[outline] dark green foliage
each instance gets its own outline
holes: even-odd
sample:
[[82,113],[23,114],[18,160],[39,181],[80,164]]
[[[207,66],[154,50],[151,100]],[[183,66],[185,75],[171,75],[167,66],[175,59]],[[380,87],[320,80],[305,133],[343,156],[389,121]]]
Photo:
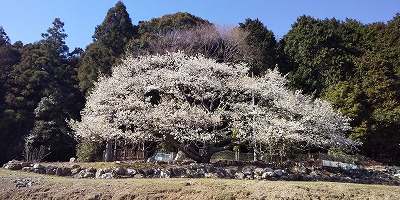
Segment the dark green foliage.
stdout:
[[9,65],[10,70],[7,70],[4,93],[2,96],[4,100],[4,108],[2,112],[1,124],[3,132],[2,137],[8,139],[4,146],[9,149],[4,157],[6,159],[20,158],[24,147],[25,137],[30,139],[26,141],[35,149],[39,149],[41,145],[51,147],[52,153],[46,158],[54,161],[59,160],[67,160],[74,154],[75,148],[75,141],[68,134],[67,125],[64,119],[69,118],[79,119],[79,111],[84,104],[82,95],[76,88],[78,83],[76,79],[76,70],[78,62],[76,52],[70,54],[65,43],[66,34],[63,28],[64,24],[57,17],[53,22],[53,27],[49,28],[46,33],[42,34],[43,39],[32,44],[22,45],[19,43],[14,44],[15,57],[9,56],[2,51],[0,55],[17,60],[11,65]]
[[120,1],[116,3],[115,7],[110,8],[102,24],[96,27],[93,37],[93,43],[87,46],[86,51],[82,57],[82,64],[79,69],[80,90],[86,93],[93,87],[93,83],[97,80],[99,74],[110,75],[112,66],[124,55],[126,46],[129,41],[137,36],[138,32],[138,28],[132,24],[131,20],[124,4]]
[[192,29],[201,25],[210,24],[208,21],[190,14],[191,13],[187,13],[177,12],[179,13],[171,14],[167,14],[160,18],[154,18],[147,22],[141,22],[139,25],[139,32],[142,36],[147,34],[152,35],[160,35],[165,33],[171,31],[178,29]]
[[132,39],[127,45],[127,49],[131,54],[138,55],[142,54],[142,50],[146,48],[150,40],[153,40],[160,36],[167,34],[169,32],[179,30],[191,30],[203,25],[211,25],[210,22],[199,17],[193,15],[189,13],[178,12],[174,14],[167,14],[160,18],[154,18],[149,21],[143,21],[139,22],[138,31],[139,37]]
[[275,48],[277,43],[274,35],[272,31],[267,29],[262,22],[257,19],[253,20],[247,18],[244,23],[240,23],[239,25],[241,29],[246,31],[248,34],[246,38],[247,43],[251,48],[250,50],[254,52],[255,57],[248,61],[247,62],[249,63],[251,72],[255,74],[255,75],[259,75],[263,73],[267,69],[272,69],[276,66],[277,62],[277,57]]
[[103,143],[95,141],[85,140],[82,141],[81,140],[77,146],[77,150],[76,154],[79,161],[82,162],[91,162],[102,161],[103,151],[104,146]]
[[[358,43],[357,38],[356,30],[349,30],[350,28],[335,19],[329,19],[321,20],[315,19],[309,16],[303,16],[298,18],[296,22],[292,25],[292,29],[283,38],[281,42],[283,52],[288,62],[292,65],[289,71],[293,72],[289,76],[292,86],[298,89],[302,89],[305,93],[310,93],[315,92],[318,96],[322,90],[330,85],[334,84],[347,78],[351,72],[352,64],[351,59],[357,52],[352,48],[354,43]],[[351,37],[349,42],[344,42],[342,36]],[[353,20],[351,22],[353,26],[357,26]],[[356,35],[351,35],[352,32]]]
[[351,125],[355,128],[349,136],[364,143],[360,153],[386,163],[395,161],[400,155],[400,89],[399,69],[400,51],[400,42],[399,15],[397,15],[387,23],[376,23],[364,25],[354,20],[339,21],[335,19],[318,20],[308,16],[302,16],[292,25],[292,29],[280,42],[279,50],[284,54],[280,55],[290,67],[285,69],[290,72],[289,76],[292,86],[302,90],[307,93],[314,93],[317,97],[321,95],[326,99],[333,103],[334,107],[353,119]]

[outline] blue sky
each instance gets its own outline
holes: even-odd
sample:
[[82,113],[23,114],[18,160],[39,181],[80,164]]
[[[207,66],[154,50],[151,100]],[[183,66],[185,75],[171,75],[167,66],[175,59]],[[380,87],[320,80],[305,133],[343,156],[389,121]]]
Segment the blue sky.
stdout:
[[[308,15],[321,19],[334,17],[341,20],[348,18],[355,19],[365,24],[376,22],[386,22],[394,17],[396,13],[400,12],[400,0],[285,0],[125,0],[124,2],[134,24],[167,14],[179,12],[188,12],[217,24],[230,25],[236,25],[248,18],[254,19],[259,18],[267,28],[273,31],[277,38],[280,38],[288,32],[298,17],[302,15]],[[0,24],[5,30],[12,42],[20,40],[25,44],[37,41],[41,39],[40,35],[52,26],[51,22],[56,18],[60,18],[65,24],[65,30],[68,35],[66,42],[70,49],[77,47],[85,48],[91,42],[95,27],[103,21],[108,9],[114,6],[117,0],[70,0],[66,1],[44,0],[0,0]]]

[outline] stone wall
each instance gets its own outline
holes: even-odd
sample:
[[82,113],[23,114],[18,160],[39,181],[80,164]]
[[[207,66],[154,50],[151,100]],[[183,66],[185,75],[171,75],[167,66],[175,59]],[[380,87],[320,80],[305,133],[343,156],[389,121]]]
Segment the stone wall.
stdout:
[[153,163],[151,167],[144,167],[136,168],[122,165],[110,168],[106,168],[82,167],[76,163],[69,163],[70,167],[64,167],[52,165],[45,166],[39,163],[30,163],[14,160],[4,164],[3,168],[11,170],[21,170],[27,172],[76,178],[99,178],[104,179],[127,178],[212,178],[235,179],[277,180],[300,181],[326,181],[377,184],[400,185],[400,168],[387,168],[383,170],[351,169],[346,169],[322,166],[317,168],[311,167],[307,167],[302,163],[289,163],[285,166],[278,168],[264,163],[258,162],[249,163],[245,162],[227,161],[220,161],[213,164],[188,163],[182,164]]

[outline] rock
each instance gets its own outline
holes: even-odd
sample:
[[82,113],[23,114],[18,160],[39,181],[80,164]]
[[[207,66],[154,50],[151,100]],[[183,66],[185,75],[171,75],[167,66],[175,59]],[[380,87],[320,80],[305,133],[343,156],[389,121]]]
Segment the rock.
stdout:
[[37,163],[33,165],[33,168],[36,169],[44,169],[46,168],[42,165]]
[[78,178],[93,178],[95,177],[95,173],[87,171],[88,170],[81,170],[81,171],[73,177]]
[[132,177],[135,178],[139,179],[144,178],[143,174],[136,174]]
[[125,175],[129,177],[132,177],[137,173],[135,169],[127,169],[127,171]]
[[265,172],[262,176],[267,177],[275,177],[276,175],[274,171],[270,172],[271,171],[269,171]]
[[275,171],[271,168],[268,167],[264,169],[266,173],[267,172],[273,172]]
[[90,167],[85,170],[86,172],[95,173],[97,172],[97,169],[93,167]]
[[201,168],[197,169],[197,174],[200,176],[204,176],[205,174],[206,173],[204,168]]
[[83,177],[84,178],[95,178],[95,173],[90,172],[86,172]]
[[185,173],[186,169],[182,168],[173,168],[171,169],[172,175],[172,176],[176,177],[180,177]]
[[56,171],[57,167],[53,166],[50,166],[46,167],[46,175],[55,175],[56,173]]
[[82,169],[80,168],[72,168],[71,170],[71,174],[72,176],[76,175],[82,171]]
[[186,169],[186,173],[187,177],[196,178],[198,176],[197,171],[198,170],[188,169],[190,168]]
[[215,178],[213,179],[218,178],[218,174],[216,173],[205,173],[204,176],[206,178]]
[[398,173],[396,174],[392,175],[397,178],[400,178],[400,173]]
[[237,172],[237,174],[236,172],[234,176],[235,178],[236,179],[240,179],[241,180],[245,178],[245,174],[241,172]]
[[72,172],[71,174],[71,168],[65,167],[60,168],[62,169],[61,175],[64,176],[71,176]]
[[121,166],[120,167],[116,167],[113,169],[113,173],[119,176],[122,176],[126,174],[127,172],[126,168]]
[[69,161],[70,163],[74,163],[78,160],[76,158],[72,157],[71,157]]
[[29,162],[21,162],[21,164],[22,168],[27,167],[31,167],[31,164],[33,163]]
[[98,169],[95,174],[96,179],[97,178],[101,178],[101,176],[105,173],[104,169]]
[[160,178],[171,178],[171,171],[168,169],[162,169],[160,173]]
[[255,169],[254,170],[254,174],[258,176],[262,176],[262,174],[266,172],[266,170],[262,168],[257,168]]
[[177,155],[175,156],[174,161],[178,162],[182,162],[184,160],[185,156],[185,155],[182,151],[178,151]]
[[230,178],[231,179],[235,178],[236,171],[232,169],[228,169],[230,168],[226,169],[225,170],[225,175],[226,177],[224,178]]
[[105,173],[101,175],[101,178],[104,179],[113,179],[113,177],[112,173]]
[[22,171],[27,172],[33,172],[33,167],[24,167],[23,166]]
[[59,166],[56,170],[56,174],[54,175],[58,176],[62,176],[62,168],[60,167]]
[[74,169],[81,168],[80,165],[75,164],[71,166],[71,169]]
[[205,171],[211,173],[209,172],[213,172],[215,169],[214,165],[210,164],[206,164],[204,167]]
[[219,169],[214,173],[217,179],[218,178],[228,178],[226,175],[225,170],[223,169]]
[[11,170],[21,170],[22,168],[22,163],[21,161],[13,160],[11,161],[10,161],[7,163],[3,165],[3,168]]
[[274,169],[274,173],[278,176],[282,176],[284,174],[283,170],[279,169],[275,170]]
[[242,172],[244,175],[249,176],[253,176],[253,169],[250,167],[243,167]]
[[35,173],[41,174],[45,174],[46,172],[47,171],[43,168],[34,168],[33,171]]
[[82,178],[83,178],[83,177],[85,173],[85,172],[86,171],[83,170],[79,171],[76,175],[75,173],[74,178],[79,178],[77,179]]
[[16,184],[15,186],[18,188],[25,187],[29,187],[35,184],[35,182],[29,179],[16,179],[12,182]]

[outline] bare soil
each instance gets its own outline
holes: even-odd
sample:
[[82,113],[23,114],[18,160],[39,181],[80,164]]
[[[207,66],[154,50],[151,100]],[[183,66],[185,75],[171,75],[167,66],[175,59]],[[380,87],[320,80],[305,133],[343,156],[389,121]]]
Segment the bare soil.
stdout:
[[265,181],[249,180],[207,179],[115,179],[108,180],[96,179],[78,179],[45,175],[0,169],[0,199],[189,199],[193,200],[198,199],[400,199],[400,186],[350,184],[346,183],[316,182]]

